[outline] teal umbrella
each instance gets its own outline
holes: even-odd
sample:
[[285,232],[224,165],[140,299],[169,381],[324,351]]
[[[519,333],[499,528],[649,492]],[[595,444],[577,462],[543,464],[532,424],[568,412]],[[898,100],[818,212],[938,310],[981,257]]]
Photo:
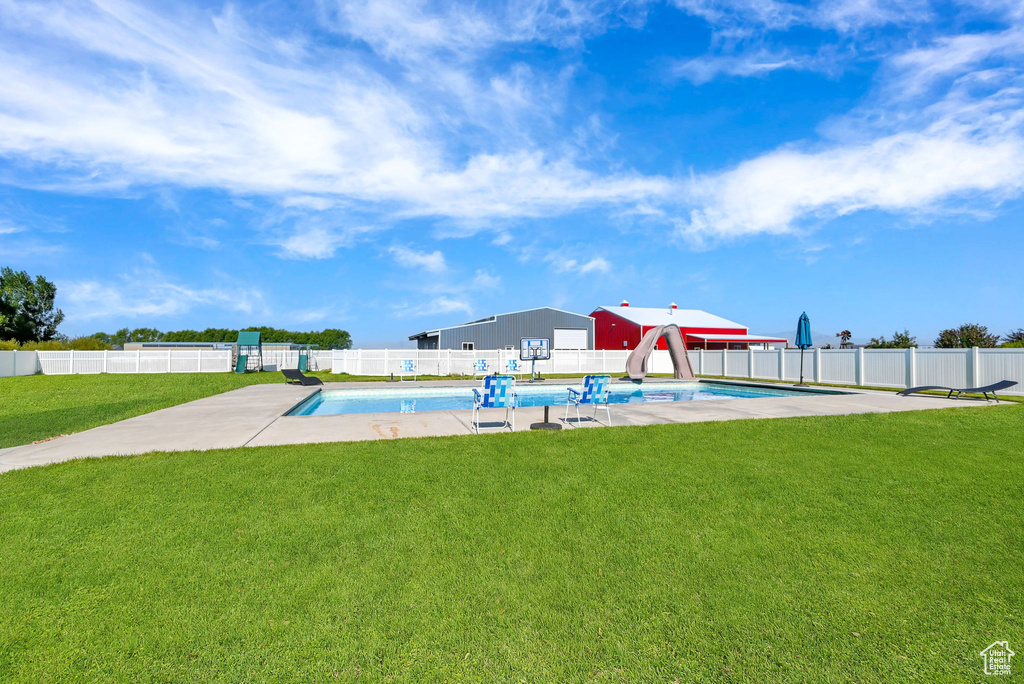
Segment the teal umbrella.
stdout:
[[801,351],[800,383],[796,386],[806,386],[803,381],[803,371],[804,351],[812,346],[812,339],[811,335],[810,322],[806,312],[801,314],[798,323],[795,344]]

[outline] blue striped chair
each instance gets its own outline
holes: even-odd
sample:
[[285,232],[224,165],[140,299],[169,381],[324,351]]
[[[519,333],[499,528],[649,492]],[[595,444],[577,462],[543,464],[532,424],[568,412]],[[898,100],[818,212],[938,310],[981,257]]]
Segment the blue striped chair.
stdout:
[[518,366],[518,360],[514,359],[508,359],[506,363],[506,373],[512,375],[522,374],[523,370]]
[[416,364],[415,360],[402,360],[401,365],[400,380],[405,380],[407,375],[412,375],[413,382],[417,379]]
[[[515,384],[515,378],[508,375],[494,375],[484,377],[484,383],[482,391],[474,388],[474,401],[472,419],[473,427],[476,434],[480,433],[480,409],[505,408],[506,412],[501,428],[509,427],[512,432],[515,428],[515,411],[517,397],[514,390]],[[508,419],[511,411],[511,423]]]
[[481,374],[486,375],[488,371],[488,364],[486,359],[476,359],[474,367],[474,379],[477,374]]
[[575,405],[577,418],[577,426],[581,421],[579,409],[580,405],[594,405],[594,420],[596,421],[597,410],[602,406],[606,409],[608,425],[612,426],[609,404],[609,387],[611,379],[610,375],[586,375],[584,380],[582,389],[568,388],[568,400],[566,407],[565,422],[568,423],[569,407]]

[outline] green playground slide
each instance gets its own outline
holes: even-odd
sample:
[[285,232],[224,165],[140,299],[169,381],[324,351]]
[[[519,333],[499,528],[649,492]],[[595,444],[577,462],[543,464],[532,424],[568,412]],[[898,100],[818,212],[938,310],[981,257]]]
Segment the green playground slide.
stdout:
[[239,354],[237,359],[235,369],[235,373],[243,373],[246,371],[248,356]]

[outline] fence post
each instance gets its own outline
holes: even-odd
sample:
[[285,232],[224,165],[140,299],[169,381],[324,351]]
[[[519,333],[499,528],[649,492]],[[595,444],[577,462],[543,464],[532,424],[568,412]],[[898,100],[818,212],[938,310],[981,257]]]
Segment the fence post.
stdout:
[[967,372],[967,387],[978,387],[982,385],[980,378],[980,349],[976,346],[971,348],[969,354],[969,358]]
[[916,358],[916,347],[907,347],[906,366],[906,386],[908,389],[916,386],[917,379]]
[[785,349],[780,347],[779,352],[778,366],[779,376],[779,380],[784,382],[785,378]]
[[171,358],[172,353],[171,350],[168,350],[167,355],[167,373],[171,373],[172,361],[172,356]]
[[74,350],[71,350],[70,353],[69,374],[74,374],[75,362],[75,354]]
[[107,374],[108,370],[108,360],[109,352],[106,350],[104,350],[103,355],[103,368],[102,372]]
[[813,377],[815,382],[820,384],[822,376],[821,369],[821,355],[822,349],[819,347],[815,348],[814,361],[815,364]]
[[754,350],[748,345],[748,372],[747,377],[753,380],[754,376]]
[[141,373],[141,350],[136,350],[136,374]]
[[865,386],[865,351],[863,347],[857,348],[856,373],[856,384],[859,386]]

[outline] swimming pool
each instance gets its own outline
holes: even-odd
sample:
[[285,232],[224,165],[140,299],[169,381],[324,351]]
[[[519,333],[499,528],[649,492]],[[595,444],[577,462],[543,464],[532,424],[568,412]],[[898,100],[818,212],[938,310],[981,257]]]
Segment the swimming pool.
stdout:
[[[473,388],[465,387],[451,388],[427,387],[419,388],[356,390],[325,390],[313,395],[285,415],[294,416],[329,415],[367,413],[415,413],[427,411],[470,410],[473,404]],[[654,402],[706,401],[742,398],[805,396],[807,391],[711,382],[612,384],[609,393],[611,404]],[[541,386],[517,385],[518,406],[562,406],[567,403],[568,389],[571,384]]]

